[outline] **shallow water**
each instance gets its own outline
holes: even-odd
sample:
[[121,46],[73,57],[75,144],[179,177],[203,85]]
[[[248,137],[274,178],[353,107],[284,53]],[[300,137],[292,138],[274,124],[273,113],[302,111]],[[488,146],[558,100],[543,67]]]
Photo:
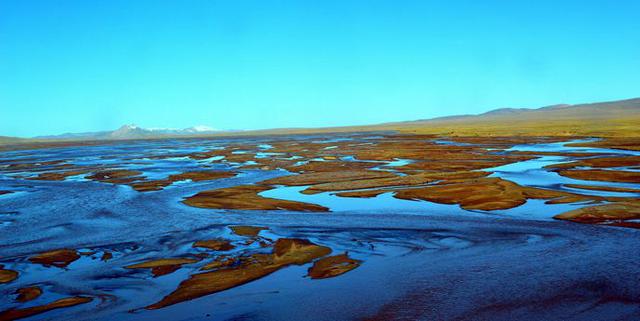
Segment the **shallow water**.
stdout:
[[[24,172],[0,174],[0,189],[15,192],[0,196],[0,263],[21,273],[17,280],[0,286],[0,309],[34,306],[79,293],[95,298],[91,303],[45,313],[31,318],[39,320],[314,320],[406,319],[509,320],[519,319],[556,320],[631,320],[640,318],[640,238],[637,230],[553,221],[552,216],[585,204],[548,205],[534,199],[517,208],[500,211],[466,211],[455,205],[396,199],[391,191],[372,198],[342,198],[327,192],[308,196],[299,192],[307,187],[281,187],[263,192],[261,196],[314,203],[331,208],[330,213],[307,213],[280,211],[209,210],[187,206],[180,201],[201,191],[253,183],[288,174],[282,170],[241,170],[237,177],[201,182],[182,181],[157,192],[138,193],[128,186],[94,182],[81,175],[62,181],[40,181],[15,178]],[[239,246],[228,253],[263,251],[257,244],[243,246],[244,238],[231,233],[227,225],[249,225],[269,227],[260,235],[272,239],[288,237],[303,238],[331,248],[334,254],[346,253],[363,262],[359,268],[334,278],[315,280],[306,277],[310,264],[287,267],[261,279],[224,291],[154,311],[142,309],[174,290],[178,284],[210,260],[186,265],[173,273],[155,278],[146,270],[131,270],[123,267],[150,259],[208,253],[215,257],[218,253],[192,248],[193,241],[223,237]],[[194,169],[237,170],[238,164],[225,163],[221,158],[196,160],[180,155],[223,148],[230,140],[216,140],[127,142],[108,145],[7,152],[0,154],[0,160],[20,158],[25,162],[59,160],[82,165],[110,165],[137,170],[154,179]],[[565,183],[596,185],[600,183],[568,179],[543,169],[547,165],[572,160],[564,157],[543,156],[537,159],[494,168],[496,176],[524,185],[566,190]],[[71,263],[67,268],[45,267],[28,262],[29,255],[61,247],[97,252]],[[383,137],[352,136],[327,138],[311,136],[294,138],[322,143],[345,142],[364,144]],[[17,288],[38,285],[45,291],[40,298],[20,306],[14,300]],[[518,145],[511,150],[562,151],[577,150],[560,144]],[[243,139],[261,148],[260,157],[270,155],[272,139]],[[377,168],[389,170],[412,161],[399,159]],[[630,155],[624,151],[598,149],[600,153]],[[115,256],[105,263],[99,258],[106,250]],[[585,194],[603,195],[607,192],[579,190]],[[609,186],[640,186],[617,183]],[[581,153],[596,150],[578,148]]]
[[[580,180],[562,176],[557,173],[543,168],[546,166],[571,162],[575,159],[571,157],[555,156],[542,156],[534,159],[486,169],[486,171],[495,172],[489,177],[498,177],[515,182],[520,185],[544,188],[569,192],[578,192],[582,194],[609,197],[640,197],[640,193],[614,192],[586,190],[571,188],[563,185],[568,184],[587,185],[639,189],[640,183],[631,183],[609,182],[589,180]],[[640,152],[614,149],[566,146],[567,144],[594,141],[592,140],[574,140],[574,141],[544,144],[518,145],[511,147],[505,151],[551,152],[574,153],[597,153],[614,156],[639,156]],[[635,170],[622,167],[617,170],[633,171]],[[582,167],[579,169],[590,169]]]
[[383,213],[391,211],[400,211],[404,213],[410,213],[423,214],[427,212],[447,215],[452,213],[463,214],[467,211],[460,209],[459,205],[452,205],[440,204],[423,201],[411,201],[399,199],[393,197],[393,192],[384,193],[372,198],[357,198],[339,197],[330,192],[321,193],[310,195],[299,193],[309,186],[282,186],[275,189],[259,193],[263,197],[306,202],[320,205],[326,207],[335,212],[351,211],[355,212],[366,211],[379,211]]
[[579,143],[584,143],[598,141],[598,139],[578,139],[565,142],[530,144],[517,145],[504,150],[507,151],[520,151],[543,152],[552,152],[575,153],[591,153],[612,154],[634,156],[640,156],[640,151],[627,150],[617,149],[601,148],[587,147],[567,146],[568,144]]

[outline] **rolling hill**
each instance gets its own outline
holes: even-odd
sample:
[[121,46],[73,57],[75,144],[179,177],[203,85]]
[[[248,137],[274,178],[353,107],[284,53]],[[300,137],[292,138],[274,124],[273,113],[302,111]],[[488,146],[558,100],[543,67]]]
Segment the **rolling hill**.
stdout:
[[23,139],[15,137],[4,136],[0,136],[0,144],[10,144],[19,143],[25,139]]
[[489,136],[500,135],[561,135],[612,136],[640,136],[640,98],[625,100],[587,104],[569,105],[554,105],[535,109],[519,108],[505,108],[493,110],[479,115],[465,115],[414,121],[383,124],[374,127],[397,130],[404,132],[427,134],[458,135],[462,136],[475,135]]

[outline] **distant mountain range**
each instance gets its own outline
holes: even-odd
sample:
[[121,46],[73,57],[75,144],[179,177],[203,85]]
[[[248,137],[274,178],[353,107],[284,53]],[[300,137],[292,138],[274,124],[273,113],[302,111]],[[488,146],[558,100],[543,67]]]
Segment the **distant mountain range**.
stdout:
[[141,128],[135,125],[125,125],[113,131],[78,133],[68,133],[60,135],[44,136],[28,139],[0,136],[0,144],[14,144],[38,141],[53,141],[141,139],[151,138],[255,135],[301,134],[376,131],[396,131],[407,133],[459,136],[472,136],[476,135],[487,136],[513,135],[532,136],[560,135],[569,136],[629,136],[640,137],[640,98],[578,105],[559,104],[534,109],[526,108],[500,108],[476,115],[461,115],[419,120],[369,125],[323,128],[289,128],[246,131],[232,130],[218,130],[204,126],[198,126],[182,129]]
[[33,138],[41,140],[43,139],[50,140],[78,140],[125,139],[152,138],[160,137],[183,136],[190,136],[207,135],[224,132],[203,125],[195,126],[183,129],[159,128],[143,128],[133,124],[128,124],[112,131],[87,132],[81,133],[67,133],[59,135],[39,136]]

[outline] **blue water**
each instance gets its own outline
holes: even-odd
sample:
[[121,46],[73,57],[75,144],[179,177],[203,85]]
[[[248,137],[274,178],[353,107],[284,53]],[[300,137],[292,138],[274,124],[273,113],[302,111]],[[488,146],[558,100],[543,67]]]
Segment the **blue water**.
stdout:
[[[571,162],[575,160],[573,157],[554,156],[541,156],[534,159],[491,168],[484,169],[484,171],[495,172],[489,177],[497,177],[515,182],[520,185],[550,189],[582,194],[607,197],[640,197],[640,193],[613,192],[595,191],[571,188],[564,186],[566,184],[571,184],[614,187],[640,189],[640,182],[636,183],[624,183],[574,179],[562,176],[557,173],[545,168],[547,166]],[[551,143],[541,144],[519,145],[511,147],[506,151],[551,152],[574,153],[600,153],[607,156],[635,156],[640,155],[640,152],[615,149],[610,149],[583,147],[575,147],[567,146],[567,144],[594,141],[592,140],[575,140],[568,142]],[[622,167],[615,170],[635,171],[635,170]],[[580,169],[589,169],[582,166]]]
[[[546,205],[543,200],[531,200],[518,208],[500,211],[466,211],[459,206],[395,199],[392,190],[370,199],[340,197],[328,192],[308,196],[299,192],[307,187],[281,187],[263,192],[262,196],[314,203],[331,208],[330,213],[305,213],[278,211],[209,210],[187,206],[180,201],[201,191],[255,183],[288,174],[284,171],[238,170],[242,164],[232,164],[217,156],[204,160],[193,160],[184,154],[225,148],[233,142],[255,144],[265,157],[274,139],[121,141],[108,145],[5,152],[0,153],[0,189],[16,192],[0,196],[0,264],[20,272],[20,277],[12,283],[0,285],[0,310],[44,304],[71,295],[88,295],[95,299],[89,304],[51,311],[31,319],[40,320],[359,320],[368,318],[383,320],[640,320],[640,284],[639,230],[552,221],[551,216],[586,204]],[[141,308],[160,299],[219,254],[191,247],[196,240],[224,237],[238,247],[230,252],[244,255],[268,251],[255,244],[245,245],[246,239],[231,233],[227,225],[252,225],[269,227],[260,236],[272,239],[287,237],[303,238],[331,248],[334,255],[344,253],[363,262],[359,268],[336,278],[313,280],[305,276],[311,264],[292,266],[236,288],[151,312]],[[241,171],[236,177],[204,182],[183,181],[157,192],[139,193],[126,186],[89,181],[82,174],[60,182],[24,180],[14,176],[33,173],[22,171],[8,172],[1,161],[19,158],[23,163],[62,160],[68,163],[140,170],[147,178],[160,179],[171,174],[194,169]],[[495,175],[524,185],[566,190],[566,183],[599,184],[564,178],[542,168],[546,165],[571,161],[564,157],[544,156],[537,159],[494,168]],[[148,270],[130,270],[123,267],[152,258],[187,256],[200,253],[211,255],[198,263],[186,265],[172,274],[153,279]],[[61,247],[97,251],[94,256],[84,256],[64,269],[30,264],[29,255]],[[46,294],[34,301],[23,305],[14,301],[16,289],[34,285],[42,287]],[[591,149],[566,147],[562,144],[517,145],[510,150],[595,152]],[[295,136],[296,140],[350,141],[356,144],[369,144],[367,136],[323,137],[319,135],[310,137]],[[375,168],[390,171],[413,160],[397,159]],[[99,258],[105,250],[115,254],[113,259],[103,263]],[[624,151],[597,149],[612,155],[632,155]],[[579,191],[601,195],[605,192]]]

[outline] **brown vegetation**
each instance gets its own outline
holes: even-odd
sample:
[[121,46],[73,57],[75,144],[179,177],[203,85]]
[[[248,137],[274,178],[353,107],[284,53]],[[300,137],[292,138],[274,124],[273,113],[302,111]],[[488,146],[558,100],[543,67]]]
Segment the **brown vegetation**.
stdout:
[[71,171],[57,172],[51,172],[41,173],[34,177],[30,177],[26,179],[32,180],[36,180],[57,181],[64,181],[67,177],[72,176],[78,175],[85,174],[90,172],[90,170],[69,170]]
[[165,297],[160,301],[147,307],[147,309],[157,309],[210,294],[218,292],[247,283],[270,274],[286,266],[295,264],[300,265],[331,253],[331,249],[300,239],[278,239],[275,244],[272,254],[254,254],[248,257],[243,257],[240,265],[236,267],[195,274],[181,283],[176,290]]
[[0,265],[0,284],[4,283],[8,283],[14,280],[19,276],[18,272],[12,270],[4,269],[4,265]]
[[399,177],[395,174],[381,171],[335,171],[307,173],[297,175],[285,176],[272,179],[261,182],[261,184],[272,185],[299,186],[341,182],[352,182],[360,180],[367,180],[385,178],[392,178]]
[[216,251],[227,251],[231,250],[235,248],[235,246],[231,244],[229,240],[219,239],[214,239],[212,240],[204,240],[196,241],[193,245],[194,249],[196,247],[205,248]]
[[376,188],[387,187],[403,187],[418,186],[437,182],[443,180],[449,180],[470,179],[483,177],[489,175],[489,172],[477,171],[471,172],[467,171],[461,172],[453,172],[421,173],[403,176],[396,176],[387,178],[364,179],[353,181],[334,182],[315,184],[301,192],[307,194],[313,194],[323,192],[335,191],[356,190]]
[[308,275],[313,279],[318,279],[334,277],[343,274],[356,268],[361,265],[361,261],[352,259],[345,253],[339,255],[328,257],[323,258],[314,262],[313,266],[308,270]]
[[[640,137],[621,137],[624,135],[618,135],[618,137],[607,137],[603,139],[598,141],[578,143],[569,144],[568,146],[583,147],[605,148],[609,148],[627,150],[640,151]],[[636,127],[638,127],[637,124],[636,122]]]
[[640,183],[640,172],[621,171],[615,170],[556,170],[557,174],[575,179],[584,180],[590,180],[610,182]]
[[233,233],[240,236],[253,237],[257,237],[262,230],[268,230],[268,228],[266,227],[250,226],[229,226]]
[[183,203],[196,207],[218,209],[262,210],[277,210],[306,211],[321,212],[328,211],[328,209],[318,205],[300,202],[275,199],[262,197],[257,193],[272,189],[271,187],[252,185],[241,185],[228,188],[205,191],[199,193],[184,200]]
[[578,167],[593,167],[598,168],[617,167],[621,167],[640,166],[640,156],[624,156],[622,157],[608,157],[588,158],[577,161],[551,165],[546,167],[552,169],[570,169]]
[[131,269],[150,269],[154,277],[169,274],[179,269],[182,265],[186,264],[190,264],[198,262],[200,260],[188,258],[168,258],[166,259],[156,259],[132,265],[127,266],[124,268]]
[[566,202],[565,198],[570,198],[569,201],[573,202],[591,200],[599,200],[599,198],[548,190],[527,187],[523,187],[512,182],[498,178],[480,178],[482,179],[464,180],[457,182],[412,189],[398,190],[395,195],[396,198],[412,200],[424,200],[437,203],[450,204],[457,204],[465,209],[488,210],[501,210],[513,208],[521,205],[525,203],[527,199],[546,199],[550,200],[555,199],[556,203]]
[[196,171],[192,172],[186,172],[179,174],[170,175],[166,179],[160,180],[154,180],[131,183],[130,186],[137,191],[142,192],[161,190],[175,182],[189,180],[196,182],[203,181],[234,177],[237,174],[233,172],[217,171]]
[[601,191],[615,192],[630,193],[639,193],[640,195],[640,189],[626,188],[619,187],[601,186],[584,185],[574,184],[564,184],[565,187],[580,189],[588,190]]
[[115,169],[113,170],[105,170],[96,172],[93,174],[86,177],[88,179],[103,182],[118,184],[124,184],[132,182],[138,180],[145,178],[141,176],[142,172],[131,170]]
[[640,202],[636,201],[631,201],[614,203],[587,207],[585,207],[560,214],[555,216],[554,218],[562,220],[567,220],[580,223],[599,224],[605,223],[607,224],[614,225],[631,226],[629,225],[620,224],[628,220],[640,219]]
[[218,257],[201,268],[201,270],[210,270],[228,267],[234,265],[237,261],[237,259],[233,257],[223,255]]
[[46,252],[30,257],[29,260],[33,263],[41,264],[44,266],[55,266],[61,268],[63,268],[67,266],[71,263],[80,258],[79,254],[75,250],[67,249],[60,249]]
[[16,292],[18,295],[16,299],[19,302],[27,302],[33,300],[37,298],[42,294],[42,290],[38,287],[37,286],[33,286],[31,287],[27,287],[18,289]]
[[52,310],[62,308],[70,307],[90,302],[93,300],[89,297],[75,296],[77,297],[70,297],[57,300],[48,304],[21,309],[11,309],[0,313],[0,321],[7,321],[30,317],[39,314]]

